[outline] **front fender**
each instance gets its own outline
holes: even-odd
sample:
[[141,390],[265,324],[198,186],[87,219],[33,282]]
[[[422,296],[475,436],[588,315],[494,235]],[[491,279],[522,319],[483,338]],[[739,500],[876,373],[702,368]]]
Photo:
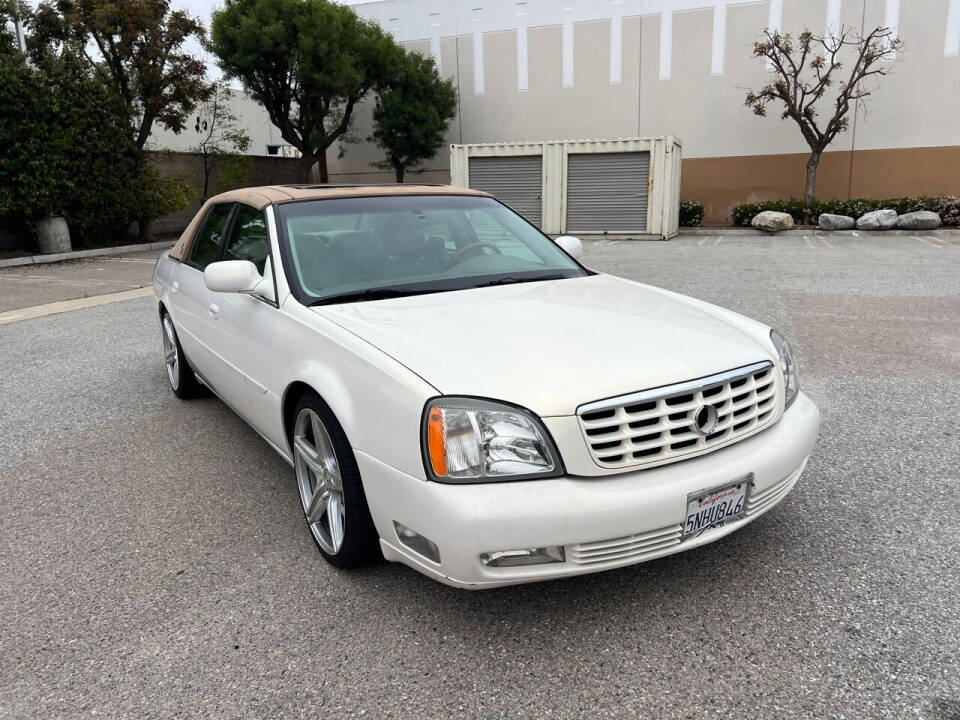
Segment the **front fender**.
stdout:
[[300,382],[310,387],[326,402],[342,426],[352,447],[408,474],[425,479],[420,447],[420,424],[425,401],[439,393],[436,389],[409,369],[367,342],[328,319],[290,299],[283,306],[290,325],[287,338],[281,338],[282,347],[297,347],[296,356],[290,365],[290,375],[282,391],[281,412],[289,406],[291,390]]

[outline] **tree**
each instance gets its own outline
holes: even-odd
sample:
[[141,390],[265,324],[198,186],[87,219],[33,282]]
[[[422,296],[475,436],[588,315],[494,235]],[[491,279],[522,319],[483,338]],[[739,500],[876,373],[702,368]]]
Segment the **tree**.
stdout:
[[348,7],[325,0],[227,0],[223,8],[213,13],[209,49],[218,57],[220,67],[228,77],[239,79],[252,97],[265,107],[272,123],[279,129],[282,137],[301,152],[299,179],[307,183],[312,166],[319,161],[321,182],[328,182],[326,151],[339,138],[349,131],[355,105],[376,86],[386,81],[404,51],[376,25],[361,19]]
[[220,168],[220,174],[216,179],[218,185],[238,183],[249,169],[250,163],[249,158],[241,153],[246,152],[250,144],[250,137],[240,126],[237,118],[231,110],[230,103],[234,96],[233,92],[224,82],[216,82],[213,86],[210,98],[201,106],[196,118],[194,129],[199,138],[198,144],[192,149],[201,155],[204,175],[202,193],[203,202],[209,197],[210,182],[215,178],[215,169]]
[[415,52],[406,53],[393,78],[378,91],[376,106],[373,113],[374,129],[371,139],[386,152],[386,160],[374,165],[386,169],[394,169],[397,183],[404,183],[405,172],[419,169],[427,160],[431,159],[444,144],[446,131],[457,110],[457,95],[452,82],[441,78],[432,59]]
[[[807,164],[804,202],[809,207],[814,198],[817,167],[824,151],[839,133],[848,128],[850,107],[872,94],[866,82],[871,77],[879,78],[891,73],[891,66],[887,63],[903,45],[890,28],[880,27],[863,36],[847,28],[841,29],[838,34],[819,37],[806,30],[798,36],[796,46],[791,35],[766,29],[763,39],[754,44],[753,57],[765,59],[774,75],[774,80],[757,91],[749,91],[744,102],[757,116],[766,116],[768,104],[783,103],[781,119],[792,119],[798,126],[811,151]],[[830,113],[829,120],[822,126],[818,120],[819,110],[817,103],[826,95],[843,68],[842,55],[855,54],[856,58],[846,78],[841,80],[833,104],[825,103]]]
[[[202,39],[205,32],[201,23],[181,10],[171,12],[169,0],[55,0],[40,5],[36,13],[35,32],[40,40],[70,45],[75,52],[82,54],[127,105],[136,119],[133,138],[137,148],[142,151],[156,122],[177,134],[184,128],[187,118],[198,102],[205,100],[210,94],[205,63],[183,51],[183,44],[191,37]],[[89,54],[94,46],[97,52]]]

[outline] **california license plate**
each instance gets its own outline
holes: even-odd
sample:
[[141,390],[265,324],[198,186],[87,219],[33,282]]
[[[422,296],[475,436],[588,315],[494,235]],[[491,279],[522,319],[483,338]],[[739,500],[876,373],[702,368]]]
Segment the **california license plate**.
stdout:
[[719,527],[738,518],[744,511],[748,492],[752,479],[752,475],[748,475],[730,484],[697,493],[688,497],[686,517],[684,527],[684,538],[695,537],[713,528]]

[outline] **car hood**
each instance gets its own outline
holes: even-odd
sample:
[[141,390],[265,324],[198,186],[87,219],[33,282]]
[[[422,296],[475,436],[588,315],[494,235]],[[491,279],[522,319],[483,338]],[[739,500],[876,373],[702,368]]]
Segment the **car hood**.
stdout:
[[654,287],[603,274],[579,278],[498,286],[377,301],[314,307],[314,311],[347,329],[406,366],[444,394],[478,396],[516,403],[544,416],[572,415],[582,403],[693,379],[772,358],[772,351],[761,342],[759,333],[745,330],[746,319],[713,306]]

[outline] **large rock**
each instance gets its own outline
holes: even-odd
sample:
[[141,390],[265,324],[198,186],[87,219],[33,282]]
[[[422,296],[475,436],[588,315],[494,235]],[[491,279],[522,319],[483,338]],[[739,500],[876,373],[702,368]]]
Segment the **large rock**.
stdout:
[[72,250],[68,224],[62,216],[50,216],[37,222],[36,227],[39,253],[48,254],[68,252]]
[[853,217],[828,213],[824,213],[819,216],[818,223],[819,228],[825,230],[848,230],[854,228],[856,222]]
[[930,211],[916,211],[908,213],[899,216],[897,223],[898,229],[919,230],[930,230],[938,228],[941,223],[941,218],[937,213]]
[[791,215],[786,213],[771,211],[763,211],[754,217],[750,224],[755,228],[769,232],[777,232],[791,229],[795,226]]
[[866,213],[859,218],[856,223],[857,229],[866,230],[885,230],[893,228],[897,225],[898,216],[895,210],[889,209],[883,209]]

